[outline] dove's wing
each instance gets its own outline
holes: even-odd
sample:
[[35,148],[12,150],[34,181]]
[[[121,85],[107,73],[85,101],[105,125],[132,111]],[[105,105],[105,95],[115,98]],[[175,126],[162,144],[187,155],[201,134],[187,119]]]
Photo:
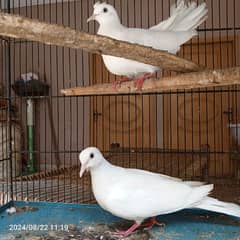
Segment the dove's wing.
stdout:
[[179,2],[178,0],[178,3],[176,5],[172,5],[171,8],[170,12],[170,16],[169,18],[150,28],[152,30],[160,31],[164,31],[172,29],[176,22],[176,19],[178,15],[181,16],[184,12],[186,8],[184,1],[185,0]]
[[184,1],[185,0],[179,0],[176,6],[174,5],[171,7],[170,16],[167,20],[163,21],[156,25],[151,27],[150,29],[156,31],[191,31],[195,29],[202,23],[206,20],[208,11],[206,5],[206,3],[202,3],[201,5],[197,6],[195,2],[190,3],[190,5],[186,5]]
[[139,174],[143,173],[143,177],[146,174],[154,175],[159,177],[165,179],[181,182],[183,182],[187,185],[192,186],[201,186],[206,184],[205,182],[195,181],[183,181],[181,178],[173,177],[163,174],[151,172],[149,171],[141,170],[141,171],[140,173],[139,169],[127,169],[130,171],[134,173],[135,172],[137,172]]
[[137,173],[138,175],[142,174],[142,176],[144,176],[147,174],[154,176],[157,176],[164,179],[168,179],[176,181],[181,181],[182,183],[182,179],[175,177],[173,177],[166,175],[158,173],[156,173],[144,170],[136,169],[129,168],[128,171],[134,173],[132,174]]
[[123,26],[121,29],[114,29],[110,31],[104,31],[104,33],[100,32],[102,31],[97,32],[101,35],[109,36],[110,37],[120,40],[138,44],[150,47],[157,49],[168,51],[174,53],[178,50],[181,45],[193,37],[197,33],[194,31],[181,31],[177,32],[171,31],[155,31],[147,29],[133,28],[128,28]]

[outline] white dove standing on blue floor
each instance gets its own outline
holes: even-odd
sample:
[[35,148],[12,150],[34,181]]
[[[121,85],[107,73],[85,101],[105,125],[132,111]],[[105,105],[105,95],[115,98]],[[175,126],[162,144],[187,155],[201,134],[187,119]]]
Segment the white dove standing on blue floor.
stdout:
[[139,227],[146,218],[151,218],[146,226],[152,226],[156,221],[155,217],[158,215],[172,213],[187,208],[194,208],[208,210],[238,217],[240,217],[240,207],[236,204],[223,202],[208,196],[213,188],[213,184],[203,185],[205,183],[184,181],[180,179],[171,177],[164,175],[138,169],[123,168],[111,164],[106,160],[98,149],[94,147],[89,147],[82,151],[79,156],[81,164],[80,177],[82,177],[85,170],[90,171],[93,192],[98,203],[102,208],[121,218],[136,221],[128,230],[117,232],[124,237],[130,235],[133,231]]
[[[184,0],[178,0],[176,5],[171,6],[170,16],[167,20],[163,21],[156,25],[148,29],[134,28],[129,28],[121,24],[118,14],[112,5],[98,2],[94,4],[94,11],[92,16],[86,21],[96,20],[99,24],[98,34],[120,40],[132,43],[135,43],[153,48],[167,51],[175,54],[179,50],[181,45],[190,40],[193,36],[197,35],[196,28],[206,20],[208,11],[205,2],[198,6],[195,2],[186,5]],[[120,83],[127,80],[136,79],[137,88],[140,90],[142,86],[144,79],[151,77],[156,71],[160,70],[158,67],[123,58],[106,55],[102,55],[106,67],[112,74],[125,76],[125,78],[115,83],[115,88],[117,83]]]

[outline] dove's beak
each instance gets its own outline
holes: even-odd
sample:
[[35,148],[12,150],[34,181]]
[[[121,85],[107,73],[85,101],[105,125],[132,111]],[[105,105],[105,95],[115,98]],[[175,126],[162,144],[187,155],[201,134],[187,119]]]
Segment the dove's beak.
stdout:
[[79,177],[80,175],[80,179],[82,177],[86,169],[86,165],[82,164],[81,167]]
[[96,19],[97,14],[93,14],[92,16],[87,19],[87,23]]

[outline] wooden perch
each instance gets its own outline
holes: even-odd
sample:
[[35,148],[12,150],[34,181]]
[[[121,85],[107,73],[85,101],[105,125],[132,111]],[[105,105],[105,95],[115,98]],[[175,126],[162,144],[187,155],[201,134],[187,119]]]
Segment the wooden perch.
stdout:
[[[171,90],[184,89],[193,89],[207,87],[222,86],[229,85],[240,84],[240,67],[235,67],[237,68],[233,68],[222,70],[210,70],[202,72],[190,73],[181,74],[174,76],[165,77],[158,79],[153,78],[145,80],[143,84],[141,93],[151,93],[167,91]],[[117,90],[113,89],[112,84],[100,84],[87,87],[80,87],[62,90],[62,93],[67,96],[102,95],[114,95],[121,94],[138,93],[134,81],[130,81],[128,82],[123,82]]]
[[80,48],[93,53],[111,55],[119,57],[122,57],[161,67],[161,68],[181,72],[187,72],[204,70],[202,69],[204,68],[192,62],[168,53],[165,51],[155,50],[151,48],[112,39],[107,37],[99,36],[83,32],[76,31],[70,28],[54,24],[49,24],[32,19],[16,15],[0,12],[0,35],[7,37],[17,38],[40,42],[42,43],[78,49]]

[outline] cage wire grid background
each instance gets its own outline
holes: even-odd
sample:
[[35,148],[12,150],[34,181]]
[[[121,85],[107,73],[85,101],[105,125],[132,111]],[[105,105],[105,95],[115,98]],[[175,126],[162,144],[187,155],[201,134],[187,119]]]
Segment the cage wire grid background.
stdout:
[[[80,180],[78,154],[85,147],[92,145],[99,147],[110,161],[121,166],[145,169],[187,179],[204,181],[216,184],[214,195],[222,199],[240,203],[240,163],[238,122],[240,118],[240,87],[235,86],[200,89],[188,91],[172,91],[152,94],[108,96],[65,97],[59,93],[61,89],[98,83],[115,81],[116,77],[108,73],[103,64],[100,56],[79,50],[53,46],[22,40],[18,40],[1,37],[0,53],[1,71],[1,120],[0,137],[1,141],[0,182],[1,204],[12,199],[38,201],[91,203],[95,201],[91,191],[89,175]],[[207,21],[198,28],[199,35],[184,45],[178,55],[213,69],[239,66],[240,60],[240,14],[240,2],[236,0],[207,0],[209,15]],[[0,10],[52,23],[62,24],[78,30],[96,33],[97,23],[86,24],[86,20],[92,13],[94,0],[1,0]],[[146,28],[168,17],[170,13],[170,7],[176,0],[112,0],[107,2],[115,6],[123,23],[128,26]],[[49,93],[44,96],[32,96],[34,108],[34,139],[33,149],[29,150],[29,144],[27,122],[27,105],[29,97],[18,96],[11,86],[21,78],[21,74],[29,72],[37,73],[40,81],[49,85]],[[35,172],[29,173],[29,157],[35,162]],[[164,71],[158,76],[176,73]],[[204,1],[195,1],[199,4]]]

